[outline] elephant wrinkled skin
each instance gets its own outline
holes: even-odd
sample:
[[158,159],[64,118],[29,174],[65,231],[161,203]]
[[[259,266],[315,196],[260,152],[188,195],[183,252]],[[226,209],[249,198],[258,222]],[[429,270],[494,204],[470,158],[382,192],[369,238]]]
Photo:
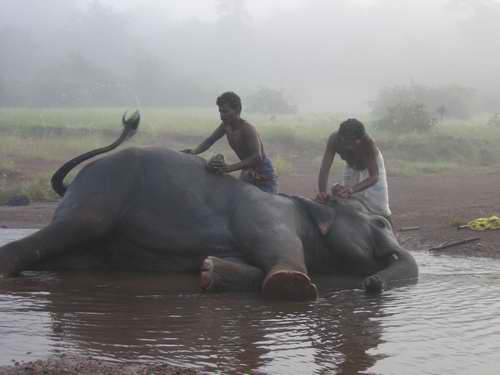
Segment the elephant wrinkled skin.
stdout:
[[342,274],[361,277],[365,290],[377,292],[397,280],[416,280],[418,268],[411,254],[400,246],[392,231],[390,223],[383,218],[338,202],[322,205],[306,198],[270,194],[228,175],[215,175],[207,171],[205,161],[198,157],[163,148],[129,148],[100,158],[86,165],[67,188],[61,181],[71,169],[82,161],[114,148],[126,138],[128,120],[124,119],[125,129],[121,137],[113,146],[89,152],[65,164],[53,177],[53,186],[62,197],[50,225],[25,238],[0,247],[0,275],[7,277],[28,269],[66,270],[89,269],[112,269],[138,271],[154,271],[201,272],[201,287],[210,290],[261,290],[267,297],[306,300],[317,298],[317,289],[308,274]]

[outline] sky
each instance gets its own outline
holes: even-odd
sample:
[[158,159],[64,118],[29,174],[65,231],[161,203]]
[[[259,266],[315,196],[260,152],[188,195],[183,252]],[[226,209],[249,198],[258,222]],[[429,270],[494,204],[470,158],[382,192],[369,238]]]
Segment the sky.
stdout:
[[[147,91],[146,81],[150,80],[150,94],[164,95],[161,85],[177,85],[181,79],[204,95],[213,95],[226,88],[247,94],[265,86],[281,91],[304,111],[365,111],[381,89],[394,86],[415,85],[438,87],[453,85],[468,87],[486,95],[500,95],[500,0],[225,0],[227,4],[240,4],[242,11],[224,12],[217,8],[218,0],[25,0],[3,0],[0,16],[0,42],[4,57],[0,64],[0,78],[9,83],[39,79],[41,72],[49,70],[76,55],[107,71],[133,91],[142,84]],[[112,12],[93,11],[96,3]],[[126,81],[134,75],[136,84]]]
[[[133,9],[142,6],[150,6],[163,8],[174,14],[176,18],[182,19],[191,18],[197,18],[208,21],[214,21],[217,15],[216,10],[216,0],[165,0],[161,1],[157,0],[103,0],[104,3],[116,9],[124,10],[127,9]],[[252,17],[256,19],[264,19],[271,13],[282,10],[298,8],[308,0],[252,0],[246,2],[246,8]],[[374,0],[353,0],[354,3],[366,3]],[[81,6],[85,6],[89,0],[80,0]]]

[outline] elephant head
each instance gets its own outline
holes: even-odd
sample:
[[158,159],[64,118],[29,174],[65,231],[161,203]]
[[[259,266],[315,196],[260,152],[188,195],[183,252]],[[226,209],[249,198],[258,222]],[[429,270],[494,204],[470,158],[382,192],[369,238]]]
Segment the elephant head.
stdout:
[[[417,267],[412,257],[399,243],[393,231],[392,225],[386,218],[371,213],[357,203],[348,202],[332,201],[327,204],[320,204],[311,200],[298,197],[294,197],[305,210],[316,231],[318,239],[310,240],[315,245],[305,249],[307,265],[310,272],[329,273],[333,270],[366,277],[381,276],[381,280],[371,280],[379,285],[374,289],[382,289],[389,282],[395,279],[412,277],[417,275]],[[397,272],[385,272],[389,268],[397,266]],[[395,264],[400,260],[405,264]],[[370,287],[365,283],[365,288]]]

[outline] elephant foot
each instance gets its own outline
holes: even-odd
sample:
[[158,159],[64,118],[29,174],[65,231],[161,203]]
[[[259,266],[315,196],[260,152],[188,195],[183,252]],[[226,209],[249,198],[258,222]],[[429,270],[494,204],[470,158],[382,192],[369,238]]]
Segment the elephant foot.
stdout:
[[259,269],[236,259],[224,259],[210,256],[204,259],[201,266],[200,279],[200,286],[203,290],[210,291],[258,291],[264,277],[264,273]]
[[6,270],[2,269],[1,271],[0,269],[0,279],[3,279],[15,277],[19,276],[20,272],[21,271],[13,270]]
[[366,278],[363,282],[363,286],[366,292],[372,294],[377,294],[381,293],[384,289],[385,285],[382,279],[379,275],[375,274]]
[[209,257],[204,259],[201,266],[200,279],[200,288],[204,290],[210,290],[214,283],[213,271],[214,265],[213,267],[213,262]]
[[270,273],[263,282],[262,289],[265,297],[272,299],[291,300],[299,300],[303,301],[310,300],[316,300],[318,297],[318,293],[316,285],[312,283],[310,278],[304,273],[296,271],[289,271],[281,270]]
[[1,256],[0,258],[0,279],[14,277],[18,276],[20,272],[19,268],[15,266],[10,262],[4,261],[6,260],[1,260]]

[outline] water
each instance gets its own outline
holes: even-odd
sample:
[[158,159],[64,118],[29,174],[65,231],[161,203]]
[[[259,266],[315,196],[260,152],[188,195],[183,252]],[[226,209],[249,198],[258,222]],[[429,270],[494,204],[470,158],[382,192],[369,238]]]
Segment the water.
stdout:
[[[492,259],[475,259],[438,256],[420,252],[415,254],[422,276],[417,284],[392,289],[372,298],[359,290],[326,290],[316,303],[281,303],[264,301],[254,294],[204,294],[199,291],[196,277],[189,275],[172,275],[105,273],[23,273],[23,277],[0,281],[0,365],[12,364],[11,360],[33,360],[61,352],[92,356],[107,360],[133,363],[168,364],[197,368],[205,372],[239,373],[252,371],[269,374],[357,374],[497,374],[496,367],[500,360],[500,262]],[[0,244],[25,235],[29,231],[2,229],[0,233]]]

